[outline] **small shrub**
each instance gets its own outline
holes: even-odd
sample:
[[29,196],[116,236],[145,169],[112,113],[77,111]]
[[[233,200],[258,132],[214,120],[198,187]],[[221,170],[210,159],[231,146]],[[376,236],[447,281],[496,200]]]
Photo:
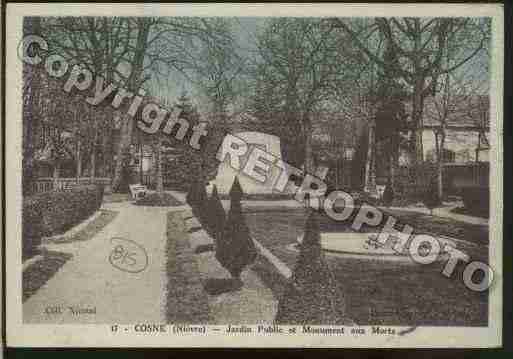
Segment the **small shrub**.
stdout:
[[279,301],[278,309],[275,320],[276,324],[331,324],[344,325],[352,322],[345,315],[345,304],[342,292],[322,253],[319,228],[318,215],[315,211],[312,211],[306,223],[304,238],[301,244],[299,257],[294,270],[293,275]]
[[242,212],[240,201],[242,190],[236,188],[237,179],[229,193],[233,195],[230,208],[222,236],[216,241],[216,258],[219,262],[231,275],[236,281],[240,281],[240,275],[244,268],[255,261],[257,254],[253,241],[250,236],[249,230]]

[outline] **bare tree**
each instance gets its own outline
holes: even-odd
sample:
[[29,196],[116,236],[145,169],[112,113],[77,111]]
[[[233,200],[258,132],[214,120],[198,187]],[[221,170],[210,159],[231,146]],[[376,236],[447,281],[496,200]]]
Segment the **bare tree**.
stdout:
[[[341,58],[340,48],[336,44],[336,38],[331,35],[333,27],[327,26],[320,21],[309,19],[280,19],[270,19],[265,30],[258,38],[259,57],[254,71],[256,80],[256,95],[263,98],[257,98],[256,104],[260,112],[281,116],[282,130],[282,140],[285,146],[290,145],[292,154],[284,154],[285,159],[297,166],[303,165],[308,172],[313,172],[315,165],[312,150],[312,142],[313,118],[319,105],[329,98],[334,99],[337,95],[335,89],[337,84],[349,75],[343,71],[345,63]],[[352,59],[348,53],[345,59],[348,63]]]
[[[102,18],[87,17],[83,18],[50,18],[47,23],[48,35],[52,40],[52,45],[66,57],[77,63],[82,63],[94,73],[104,75],[107,81],[113,81],[135,95],[152,76],[167,76],[170,69],[186,71],[193,62],[188,46],[193,39],[204,41],[216,39],[216,27],[210,24],[211,20],[203,18],[161,18],[147,17],[125,18]],[[134,125],[132,116],[121,115],[121,134],[118,146],[112,189],[117,189],[120,185],[125,156],[131,143]]]
[[[32,190],[32,182],[34,174],[34,158],[36,134],[39,124],[39,116],[35,113],[38,104],[41,99],[41,77],[39,69],[30,66],[24,63],[23,66],[23,128],[22,147],[23,151],[22,168],[22,190],[25,195],[31,194]],[[37,17],[25,17],[23,21],[24,31],[24,35],[37,34],[41,33],[41,19]],[[34,47],[28,51],[37,51]]]
[[[409,86],[411,93],[411,124],[413,137],[412,142],[415,155],[411,157],[415,163],[421,161],[423,157],[422,138],[422,119],[425,97],[437,93],[437,84],[441,76],[451,73],[468,63],[471,59],[487,49],[490,33],[490,20],[483,18],[397,18],[391,17],[360,21],[337,18],[330,20],[334,27],[342,30],[345,34],[349,34],[353,42],[365,55],[369,60],[382,68],[386,67],[399,79]],[[398,56],[398,61],[388,65],[384,62],[376,42],[363,41],[381,36],[387,39]],[[453,55],[449,62],[442,61],[450,49]]]
[[488,88],[488,80],[479,72],[470,74],[445,74],[440,80],[443,89],[435,96],[426,99],[426,117],[432,123],[431,127],[435,138],[435,154],[436,152],[438,194],[439,198],[443,198],[443,165],[445,161],[445,148],[446,142],[451,136],[455,137],[450,128],[459,126],[467,131],[479,131],[483,126],[486,127],[486,118],[482,117],[487,115],[489,103],[487,94]]

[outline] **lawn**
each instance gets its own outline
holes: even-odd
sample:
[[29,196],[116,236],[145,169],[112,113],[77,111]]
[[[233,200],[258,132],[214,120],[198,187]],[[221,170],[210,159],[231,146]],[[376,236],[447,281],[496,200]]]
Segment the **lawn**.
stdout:
[[[349,317],[361,326],[374,324],[414,326],[418,325],[431,326],[486,326],[488,314],[487,304],[488,292],[476,293],[467,289],[461,281],[461,270],[454,273],[452,278],[446,278],[441,273],[444,262],[426,266],[372,260],[343,258],[339,256],[326,255],[329,264],[343,288]],[[304,210],[254,211],[247,209],[245,214],[252,236],[293,269],[296,261],[297,253],[287,248],[288,244],[295,243],[298,235],[302,233],[305,220]],[[394,215],[399,217],[399,223],[408,223],[415,228],[420,227],[420,232],[426,231],[433,233],[450,235],[473,243],[466,246],[457,245],[472,258],[487,261],[487,233],[485,229],[462,223],[423,215],[394,211]],[[273,273],[265,273],[260,265],[256,270],[279,298],[283,285]],[[340,223],[324,218],[321,222],[321,231],[338,231],[351,232],[348,223]],[[376,231],[376,228],[366,227],[365,232]]]
[[209,310],[207,297],[199,278],[200,278],[195,257],[189,245],[188,235],[180,212],[169,212],[167,218],[167,242],[166,246],[167,262],[166,268],[168,280],[167,287],[166,316],[167,322],[176,324],[185,323],[196,323],[207,324],[209,321]]

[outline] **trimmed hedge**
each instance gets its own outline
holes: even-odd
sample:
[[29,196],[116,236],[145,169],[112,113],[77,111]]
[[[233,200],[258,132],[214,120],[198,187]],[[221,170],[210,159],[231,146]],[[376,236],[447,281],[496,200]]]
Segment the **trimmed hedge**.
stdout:
[[41,193],[27,198],[23,200],[22,219],[22,227],[23,251],[24,255],[32,253],[37,245],[39,245],[43,236],[49,236],[62,233],[90,216],[100,208],[102,202],[104,189],[102,185],[77,186],[69,191],[53,191]]

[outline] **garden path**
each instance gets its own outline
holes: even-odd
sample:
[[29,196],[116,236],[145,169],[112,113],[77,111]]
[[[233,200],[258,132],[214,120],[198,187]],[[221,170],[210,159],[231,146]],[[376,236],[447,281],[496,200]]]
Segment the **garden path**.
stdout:
[[[165,323],[164,308],[165,303],[166,269],[165,247],[166,243],[166,213],[172,210],[183,210],[183,207],[139,207],[127,202],[104,204],[103,208],[120,212],[117,217],[90,240],[63,244],[51,244],[44,246],[49,250],[72,253],[73,257],[42,287],[23,304],[23,318],[26,323],[115,323],[123,324],[143,322],[156,323]],[[110,241],[115,237],[122,238],[134,241],[147,252],[147,268],[137,273],[123,271],[113,266],[109,260],[115,246],[124,242]],[[69,307],[94,309],[95,314],[73,314]],[[51,307],[60,307],[62,314],[47,314]],[[144,254],[136,256],[139,263]]]

